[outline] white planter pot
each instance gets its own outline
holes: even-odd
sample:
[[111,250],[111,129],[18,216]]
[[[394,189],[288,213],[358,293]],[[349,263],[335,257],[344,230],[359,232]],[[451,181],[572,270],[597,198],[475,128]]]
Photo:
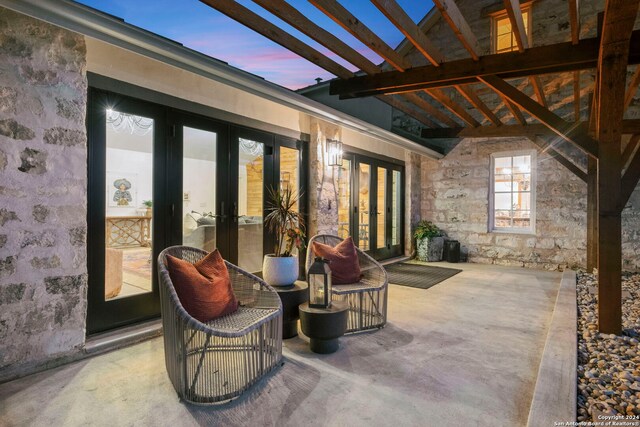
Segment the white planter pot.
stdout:
[[298,278],[298,259],[296,256],[286,257],[276,257],[272,255],[265,255],[263,262],[262,274],[265,282],[272,286],[283,286],[292,285]]

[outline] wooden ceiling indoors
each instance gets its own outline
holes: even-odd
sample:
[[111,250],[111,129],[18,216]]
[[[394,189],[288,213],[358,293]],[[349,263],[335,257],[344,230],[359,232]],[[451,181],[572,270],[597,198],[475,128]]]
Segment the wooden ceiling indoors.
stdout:
[[[426,126],[422,133],[423,138],[524,136],[588,184],[588,268],[599,267],[599,327],[602,332],[620,333],[621,327],[621,231],[621,214],[640,178],[640,120],[623,120],[624,111],[630,104],[640,83],[640,66],[637,67],[630,84],[626,83],[627,66],[640,63],[640,31],[633,31],[640,0],[606,0],[604,13],[600,15],[598,37],[580,39],[579,0],[567,0],[566,5],[570,19],[571,41],[544,46],[529,46],[519,0],[503,0],[511,24],[518,50],[508,53],[481,55],[478,41],[454,0],[434,0],[435,5],[470,57],[446,62],[442,52],[407,14],[395,0],[370,0],[398,28],[430,65],[416,66],[386,43],[336,0],[308,0],[317,8],[385,60],[390,70],[375,64],[331,33],[317,25],[284,0],[252,0],[257,4],[364,72],[359,76],[233,0],[200,0],[208,5],[335,75],[339,78],[331,82],[330,91],[344,99],[373,96],[416,119]],[[570,118],[562,117],[550,109],[544,93],[552,89],[544,87],[540,75],[573,72],[573,111]],[[500,97],[517,124],[506,124],[483,101],[472,86],[482,84]],[[589,90],[590,107],[587,121],[580,121],[580,102],[584,89],[580,85],[580,73],[583,69],[595,73],[595,84]],[[555,141],[566,141],[586,154],[586,167],[558,150]],[[471,114],[469,108],[453,99],[444,89],[456,91],[483,119],[484,125]],[[535,97],[528,95],[507,80],[526,78]],[[632,135],[626,145],[622,145],[622,134]],[[532,118],[528,122],[523,112]]]

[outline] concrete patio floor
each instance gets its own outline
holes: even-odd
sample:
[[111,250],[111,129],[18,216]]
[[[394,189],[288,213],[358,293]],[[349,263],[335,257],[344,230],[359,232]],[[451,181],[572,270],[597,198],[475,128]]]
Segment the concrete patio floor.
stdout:
[[459,267],[463,272],[427,290],[391,285],[389,296],[388,325],[380,331],[342,337],[339,351],[331,355],[317,355],[309,351],[306,338],[298,337],[285,341],[283,365],[235,401],[218,407],[192,406],[179,402],[165,372],[161,337],[128,347],[0,385],[0,426],[72,426],[87,425],[190,426],[194,425],[249,426],[372,426],[518,426],[526,424],[541,356],[561,277],[561,273],[473,264],[454,265],[443,263],[442,267]]

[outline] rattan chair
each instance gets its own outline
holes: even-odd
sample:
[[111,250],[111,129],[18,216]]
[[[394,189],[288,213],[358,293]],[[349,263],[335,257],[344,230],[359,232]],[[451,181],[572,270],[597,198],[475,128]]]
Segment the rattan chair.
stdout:
[[[361,250],[356,247],[362,278],[358,283],[332,286],[332,301],[346,301],[349,305],[349,315],[347,327],[347,333],[385,327],[387,316],[387,296],[388,282],[386,270],[378,262]],[[311,244],[315,241],[329,245],[334,246],[343,241],[340,237],[332,235],[316,235],[310,239],[307,251],[306,266],[306,272],[313,262],[314,256]]]
[[227,401],[239,395],[276,366],[282,358],[282,307],[276,291],[260,279],[225,261],[239,306],[236,312],[204,324],[190,316],[181,305],[166,267],[166,254],[194,263],[204,257],[208,253],[199,249],[183,246],[173,246],[162,251],[158,258],[158,267],[166,368],[170,379],[180,398],[188,402],[204,404]]

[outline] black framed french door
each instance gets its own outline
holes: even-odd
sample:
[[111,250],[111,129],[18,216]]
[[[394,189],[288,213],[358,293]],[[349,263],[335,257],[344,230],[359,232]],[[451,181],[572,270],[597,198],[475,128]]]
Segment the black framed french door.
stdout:
[[344,156],[346,167],[340,172],[349,178],[349,188],[348,201],[351,207],[351,213],[348,220],[348,224],[340,223],[338,229],[344,232],[349,231],[358,247],[377,259],[384,259],[402,255],[403,251],[404,207],[404,168],[400,165],[360,154],[349,153]]
[[88,290],[87,330],[89,334],[156,317],[159,313],[159,296],[155,260],[160,252],[170,242],[170,202],[168,190],[169,176],[165,110],[159,106],[91,88],[89,92],[89,99],[87,119],[88,143],[87,260],[89,281]]

